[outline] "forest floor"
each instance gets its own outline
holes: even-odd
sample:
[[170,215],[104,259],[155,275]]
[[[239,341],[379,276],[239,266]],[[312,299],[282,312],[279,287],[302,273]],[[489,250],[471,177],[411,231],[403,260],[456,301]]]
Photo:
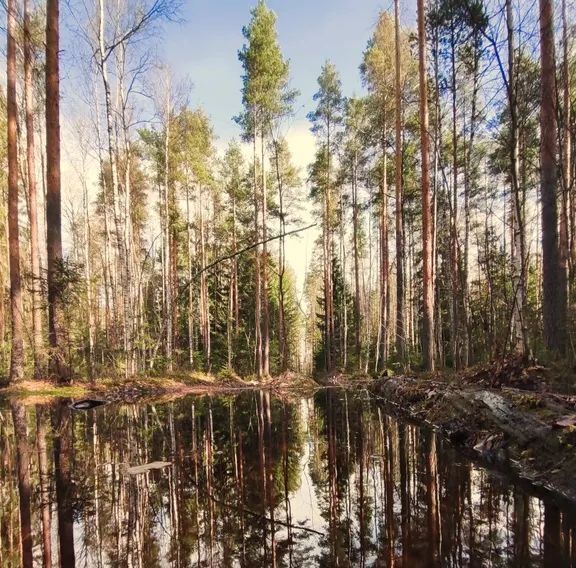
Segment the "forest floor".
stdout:
[[[483,464],[511,474],[520,481],[529,482],[533,488],[576,502],[576,389],[574,385],[575,373],[559,369],[546,368],[536,364],[527,364],[518,359],[510,358],[466,370],[461,373],[382,378],[367,382],[360,380],[375,396],[383,400],[397,414],[431,426],[474,459],[479,459]],[[354,381],[343,379],[343,385]]]
[[195,372],[184,374],[175,374],[159,377],[139,376],[129,379],[101,378],[94,382],[76,381],[70,385],[62,385],[50,380],[25,380],[0,389],[0,399],[16,399],[25,404],[46,404],[62,398],[75,400],[87,398],[109,402],[131,403],[149,400],[168,400],[191,394],[222,394],[257,388],[270,390],[281,396],[292,394],[311,392],[318,388],[318,384],[310,378],[299,374],[287,373],[262,381],[241,378],[235,375],[219,376]]

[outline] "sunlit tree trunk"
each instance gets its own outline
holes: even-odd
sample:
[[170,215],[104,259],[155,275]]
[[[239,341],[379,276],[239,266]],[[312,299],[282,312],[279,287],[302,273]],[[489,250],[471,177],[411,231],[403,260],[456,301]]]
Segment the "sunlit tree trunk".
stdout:
[[8,223],[9,245],[10,289],[10,304],[12,333],[11,346],[10,381],[14,382],[23,378],[24,368],[23,323],[23,309],[20,264],[20,248],[18,211],[19,201],[18,176],[17,105],[16,82],[16,19],[14,0],[9,0],[7,7],[7,142],[8,164]]
[[88,376],[92,381],[94,378],[94,319],[93,308],[92,285],[92,270],[90,252],[91,235],[90,226],[90,219],[88,188],[84,180],[83,185],[83,219],[84,241],[84,259],[84,278],[86,289],[88,349],[87,360]]
[[452,209],[450,239],[450,260],[451,296],[451,339],[453,366],[458,369],[461,365],[461,342],[460,333],[461,329],[460,306],[460,296],[461,292],[459,284],[460,280],[459,270],[458,223],[458,147],[457,120],[457,85],[456,52],[454,22],[451,26],[450,64],[451,70],[452,142]]
[[378,369],[384,371],[388,358],[389,335],[388,331],[389,305],[389,260],[388,237],[388,188],[386,140],[385,138],[386,130],[386,120],[384,117],[381,146],[382,146],[382,176],[380,196],[380,216],[379,221],[380,243],[380,276],[379,274],[380,298],[379,329]]
[[[255,250],[254,262],[255,280],[255,293],[254,297],[255,309],[254,329],[255,335],[255,372],[258,377],[263,376],[262,347],[262,335],[261,331],[262,315],[262,294],[261,271],[261,245],[256,245]],[[253,160],[254,222],[255,242],[260,242],[260,193],[258,185],[257,162],[257,132],[256,123],[253,126]]]
[[47,263],[47,271],[49,334],[51,353],[51,371],[61,382],[69,382],[71,378],[66,362],[63,341],[63,298],[62,271],[63,265],[61,219],[60,140],[60,88],[59,65],[59,0],[47,0],[46,9],[46,160],[47,164],[46,185]]
[[31,270],[32,284],[31,288],[32,302],[32,322],[33,326],[32,337],[34,361],[34,373],[36,378],[40,377],[44,364],[44,351],[42,321],[41,272],[38,233],[38,206],[35,159],[34,102],[32,75],[32,44],[28,0],[24,0],[24,44],[23,48],[24,62],[24,91],[26,126],[26,145],[28,188],[28,208],[30,239]]
[[199,187],[199,205],[200,209],[199,213],[200,217],[199,221],[200,229],[200,260],[201,264],[200,285],[200,313],[202,341],[204,356],[204,364],[206,369],[209,370],[211,365],[211,344],[210,313],[208,287],[205,269],[207,263],[206,240],[206,232],[204,216],[203,187]]
[[171,280],[171,276],[172,272],[171,267],[172,250],[171,243],[171,205],[169,181],[169,169],[171,165],[169,157],[170,133],[171,110],[170,105],[170,96],[168,93],[165,114],[164,161],[163,197],[164,201],[163,205],[164,223],[164,279],[165,297],[164,316],[166,324],[165,327],[165,351],[168,371],[173,371],[173,288]]
[[[285,296],[285,285],[284,281],[286,268],[285,239],[284,235],[286,228],[286,214],[284,208],[284,191],[282,175],[280,170],[278,141],[274,140],[273,144],[274,150],[274,158],[278,188],[278,197],[279,233],[281,236],[279,240],[278,259],[278,287],[279,291],[278,322],[278,328],[280,359],[280,371],[287,371],[289,364],[289,358],[287,338]],[[234,211],[234,226],[233,238],[235,241],[235,208]],[[233,209],[235,206],[235,202],[233,202]]]
[[261,134],[261,172],[262,194],[262,205],[261,209],[262,217],[262,271],[261,292],[263,321],[262,322],[262,374],[266,377],[270,375],[270,329],[269,306],[268,281],[268,256],[266,239],[267,237],[267,188],[265,158],[265,142],[264,127],[262,127]]
[[543,293],[544,338],[549,351],[558,354],[564,354],[566,347],[566,314],[567,308],[566,285],[566,275],[562,267],[559,253],[557,195],[558,184],[557,163],[557,130],[555,105],[556,97],[553,0],[539,0],[540,12],[541,92],[540,129],[541,144],[540,149],[540,175],[542,214]]
[[[359,245],[359,209],[357,179],[357,158],[355,154],[353,159],[352,170],[352,210],[353,232],[354,273],[354,290],[355,294],[354,299],[354,323],[355,345],[356,366],[359,371],[361,368],[361,343],[360,330],[361,308],[360,272]],[[345,273],[342,278],[345,279]]]
[[396,351],[400,360],[404,365],[406,354],[405,303],[404,249],[403,197],[402,183],[403,179],[402,170],[403,159],[402,154],[403,139],[402,132],[402,104],[401,81],[400,34],[399,9],[399,0],[395,0],[395,109],[396,143],[395,154],[395,187],[396,209],[395,214],[396,236]]
[[506,0],[506,7],[508,38],[508,101],[510,109],[510,143],[511,203],[513,234],[512,256],[513,260],[513,286],[514,290],[512,324],[512,349],[518,353],[523,354],[528,352],[526,321],[524,310],[526,304],[525,291],[527,261],[525,247],[523,209],[520,184],[520,154],[518,118],[516,60],[512,0]]
[[117,252],[117,257],[120,273],[120,284],[118,292],[122,299],[122,331],[124,355],[126,359],[125,363],[125,374],[129,375],[128,355],[130,348],[130,335],[128,327],[130,304],[128,289],[128,266],[124,227],[125,218],[123,219],[120,197],[118,166],[118,150],[114,134],[114,111],[112,102],[111,87],[108,74],[107,63],[110,53],[107,49],[105,42],[105,21],[106,11],[105,0],[99,0],[98,40],[99,44],[98,64],[103,84],[105,99],[105,107],[108,157],[111,175],[113,213]]
[[572,116],[571,107],[571,72],[569,46],[569,26],[567,14],[567,0],[562,0],[563,68],[563,145],[562,164],[563,180],[562,205],[565,245],[570,277],[569,282],[573,282],[574,271],[576,262],[576,200],[572,190],[572,143],[571,120]]
[[194,365],[194,288],[191,282],[193,277],[192,268],[192,227],[190,211],[190,190],[188,184],[186,187],[186,204],[187,238],[187,276],[190,283],[188,287],[188,311],[187,315],[188,333],[188,349],[189,363],[191,370]]
[[434,286],[433,263],[433,226],[431,216],[430,179],[429,168],[429,116],[428,107],[426,33],[425,10],[425,0],[418,0],[418,34],[419,56],[419,86],[420,108],[421,176],[422,226],[422,247],[423,267],[422,271],[423,291],[423,314],[422,349],[424,366],[426,370],[431,371],[435,370],[434,312]]

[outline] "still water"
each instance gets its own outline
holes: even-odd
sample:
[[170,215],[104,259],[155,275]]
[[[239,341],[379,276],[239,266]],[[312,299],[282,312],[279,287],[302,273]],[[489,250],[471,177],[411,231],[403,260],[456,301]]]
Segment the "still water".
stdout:
[[265,567],[428,566],[576,566],[576,513],[531,494],[504,477],[473,464],[428,430],[396,420],[366,394],[329,389],[308,398],[277,398],[259,390],[224,396],[187,397],[173,402],[104,406],[88,411],[73,411],[66,401],[50,406],[4,406],[0,412],[0,566],[156,567],[229,566]]

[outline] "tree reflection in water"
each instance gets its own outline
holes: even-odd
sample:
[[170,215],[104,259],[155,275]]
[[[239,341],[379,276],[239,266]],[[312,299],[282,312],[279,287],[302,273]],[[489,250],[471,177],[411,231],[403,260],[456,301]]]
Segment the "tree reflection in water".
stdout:
[[[120,406],[110,405],[86,412],[75,412],[64,402],[47,407],[13,404],[0,410],[0,566],[88,566],[173,567],[262,566],[406,566],[576,566],[575,512],[529,494],[501,476],[491,474],[463,458],[433,433],[394,419],[366,395],[328,389],[311,398],[275,398],[267,392],[245,392],[238,396],[190,397],[174,402]],[[156,461],[170,462],[171,466],[130,475],[128,467]]]

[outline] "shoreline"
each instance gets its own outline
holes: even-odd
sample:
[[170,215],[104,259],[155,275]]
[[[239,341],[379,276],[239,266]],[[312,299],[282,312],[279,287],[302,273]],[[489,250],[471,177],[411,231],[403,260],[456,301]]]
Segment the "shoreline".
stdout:
[[[542,369],[538,368],[538,382],[529,382],[518,389],[510,379],[507,384],[478,381],[478,372],[461,375],[409,376],[374,378],[367,376],[334,375],[322,381],[301,375],[289,373],[260,382],[238,378],[196,374],[161,377],[138,377],[128,380],[103,379],[94,384],[79,382],[65,387],[50,381],[25,381],[0,389],[0,401],[17,401],[25,405],[53,403],[63,398],[73,400],[91,398],[117,404],[128,404],[174,400],[189,395],[232,395],[251,390],[269,390],[278,397],[310,396],[323,388],[366,389],[393,414],[433,429],[472,460],[489,469],[494,469],[531,486],[536,492],[543,491],[576,505],[576,483],[573,474],[576,468],[576,395],[562,394],[548,387],[542,379]],[[521,374],[526,379],[525,368]]]
[[556,393],[527,391],[509,388],[488,388],[467,383],[457,384],[427,378],[409,377],[376,379],[368,390],[394,414],[433,429],[468,457],[485,468],[495,470],[533,488],[535,492],[542,492],[576,506],[576,482],[574,475],[576,464],[576,425],[559,426],[558,422],[573,416],[576,424],[576,408],[573,402],[562,405],[555,400]]

